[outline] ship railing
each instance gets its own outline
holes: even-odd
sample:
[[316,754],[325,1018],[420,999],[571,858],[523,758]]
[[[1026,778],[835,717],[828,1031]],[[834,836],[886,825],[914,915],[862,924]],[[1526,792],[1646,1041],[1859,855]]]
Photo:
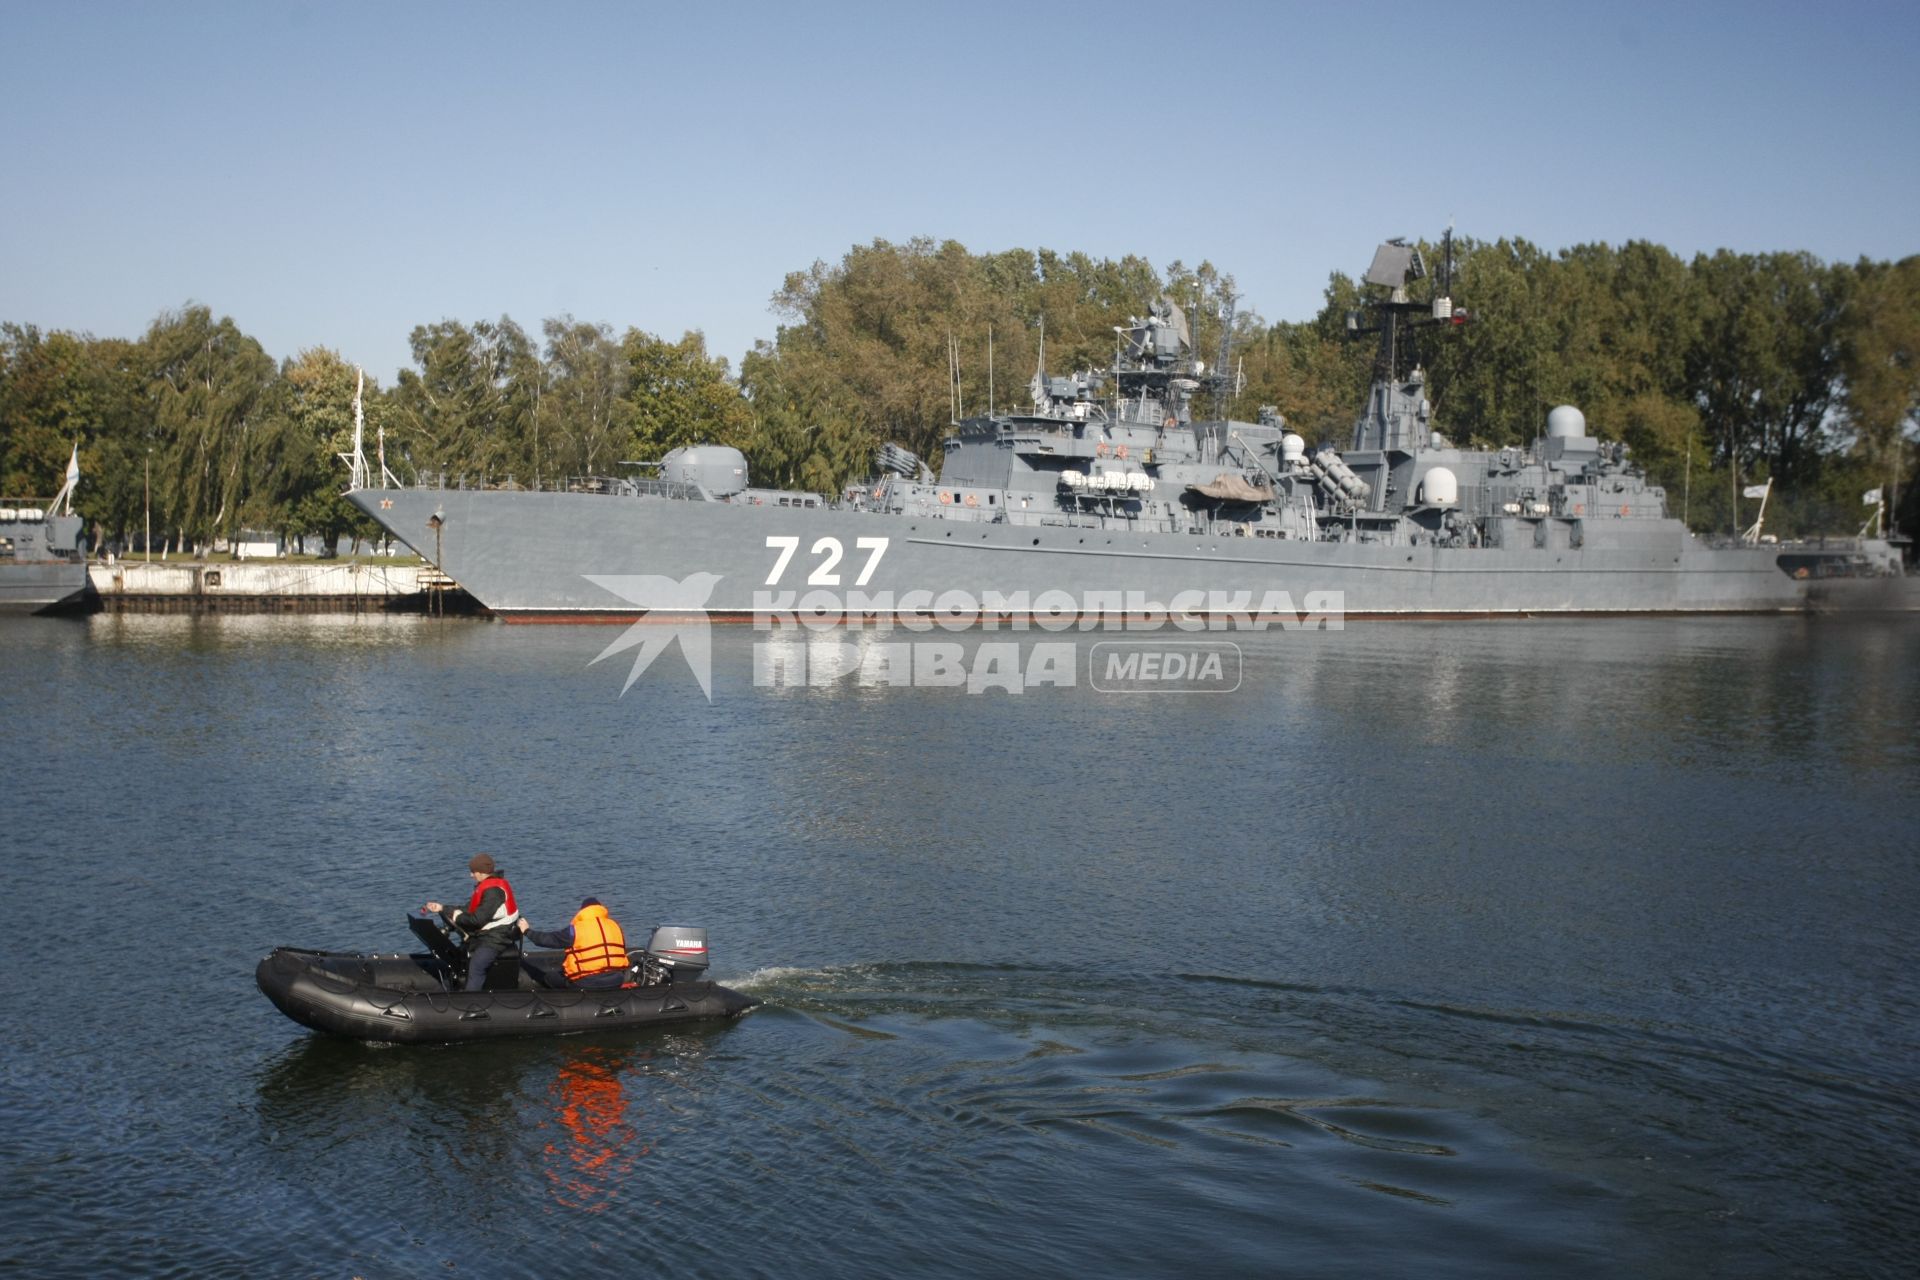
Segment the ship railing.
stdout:
[[658,479],[638,478],[629,478],[622,481],[623,487],[615,492],[636,496],[650,496],[692,501],[705,500],[705,494],[695,485]]
[[704,496],[695,485],[647,477],[614,477],[598,475],[569,476],[556,487],[567,493],[595,494],[613,496],[653,496],[695,501],[702,500]]
[[704,500],[705,496],[696,485],[659,479],[587,475],[549,478],[539,483],[523,484],[512,478],[475,480],[472,476],[441,473],[421,474],[414,485],[404,487],[435,491],[486,491],[555,492],[628,496],[640,495],[666,497],[694,501]]
[[1863,539],[1850,535],[1836,535],[1816,534],[1792,537],[1782,537],[1775,541],[1756,544],[1744,538],[1724,533],[1703,535],[1701,539],[1709,548],[1718,549],[1750,548],[1759,545],[1771,548],[1788,548],[1840,552],[1865,550]]
[[[488,478],[476,479],[464,473],[449,474],[445,471],[433,472],[418,472],[412,484],[397,487],[433,491],[450,491],[518,489],[524,487],[511,479],[495,480]],[[383,486],[368,486],[375,489]]]

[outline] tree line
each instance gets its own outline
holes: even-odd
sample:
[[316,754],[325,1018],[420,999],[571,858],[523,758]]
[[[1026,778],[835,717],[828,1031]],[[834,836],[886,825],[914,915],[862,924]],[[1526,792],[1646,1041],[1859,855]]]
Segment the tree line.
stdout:
[[[552,488],[708,440],[742,448],[757,484],[830,492],[867,475],[876,446],[896,439],[938,466],[940,439],[956,417],[1024,406],[1032,372],[1106,368],[1120,327],[1163,293],[1184,306],[1200,358],[1232,375],[1231,393],[1197,406],[1200,415],[1250,417],[1272,404],[1311,442],[1344,445],[1371,375],[1373,347],[1348,339],[1348,317],[1375,288],[1333,272],[1319,314],[1302,322],[1265,323],[1218,268],[1039,250],[976,254],[949,240],[877,241],[788,276],[771,300],[780,324],[733,369],[693,331],[675,339],[558,316],[531,333],[509,318],[422,324],[410,333],[411,364],[389,388],[367,378],[364,403],[368,457],[384,434],[387,466],[403,481]],[[1580,405],[1595,435],[1624,440],[1694,528],[1726,530],[1753,516],[1739,489],[1772,480],[1768,527],[1781,533],[1847,531],[1865,518],[1861,493],[1896,486],[1907,526],[1917,513],[1908,481],[1920,447],[1920,259],[1830,265],[1804,253],[1678,255],[1645,241],[1545,251],[1521,239],[1457,242],[1453,296],[1473,322],[1427,338],[1421,351],[1437,425],[1458,443],[1494,448],[1531,441],[1556,403]],[[0,324],[0,491],[14,498],[53,493],[77,442],[83,479],[76,501],[98,545],[127,544],[151,514],[156,543],[199,549],[246,528],[317,539],[329,546],[376,530],[341,499],[352,435],[355,368],[335,349],[313,347],[277,363],[231,319],[192,304],[159,317],[135,340]]]

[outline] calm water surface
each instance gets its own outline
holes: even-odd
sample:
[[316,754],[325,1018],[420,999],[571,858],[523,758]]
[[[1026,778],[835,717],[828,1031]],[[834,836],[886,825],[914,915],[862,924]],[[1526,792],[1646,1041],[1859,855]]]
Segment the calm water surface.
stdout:
[[[1902,1275],[1920,1266],[1920,985],[1911,942],[1920,885],[1920,630],[1903,621],[1691,620],[1357,624],[1345,632],[1246,637],[1239,694],[1123,698],[1079,686],[972,696],[947,688],[754,688],[751,631],[717,631],[711,704],[670,651],[622,697],[626,659],[587,665],[617,632],[407,619],[0,619],[4,873],[13,941],[0,951],[0,1270],[33,1276],[926,1275]],[[306,1033],[254,989],[252,967],[275,944],[404,951],[406,908],[465,893],[467,857],[493,850],[538,924],[555,927],[591,891],[633,927],[671,919],[711,929],[718,976],[768,1002],[741,1023],[668,1033],[432,1049],[376,1047]]]

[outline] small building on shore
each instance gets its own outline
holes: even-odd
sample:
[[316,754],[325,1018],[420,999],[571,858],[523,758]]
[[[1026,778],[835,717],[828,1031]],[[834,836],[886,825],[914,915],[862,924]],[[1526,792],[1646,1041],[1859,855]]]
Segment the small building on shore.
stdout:
[[270,559],[284,557],[287,549],[284,540],[276,533],[253,530],[242,530],[235,534],[231,546],[232,554],[236,560],[257,559]]

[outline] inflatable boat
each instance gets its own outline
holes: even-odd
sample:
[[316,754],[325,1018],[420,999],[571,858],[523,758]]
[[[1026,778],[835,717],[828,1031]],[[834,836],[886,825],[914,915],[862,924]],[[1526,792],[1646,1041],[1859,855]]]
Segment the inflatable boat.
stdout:
[[289,1019],[316,1030],[366,1041],[438,1043],[608,1031],[741,1016],[761,1001],[705,979],[708,957],[704,929],[679,926],[656,927],[619,989],[578,989],[563,984],[561,952],[507,953],[493,964],[481,991],[465,992],[465,955],[430,918],[411,914],[408,927],[427,947],[426,953],[384,955],[325,952],[291,947],[277,948],[258,963],[255,980],[262,991]]

